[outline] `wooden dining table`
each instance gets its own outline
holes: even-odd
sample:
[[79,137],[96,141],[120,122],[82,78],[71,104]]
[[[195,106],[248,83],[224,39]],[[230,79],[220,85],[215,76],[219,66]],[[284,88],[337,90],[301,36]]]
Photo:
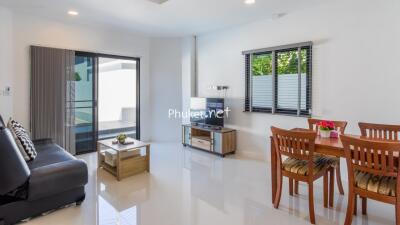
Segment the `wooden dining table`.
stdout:
[[[315,140],[315,148],[314,152],[332,156],[340,157],[345,158],[344,148],[342,143],[339,138],[322,138],[318,135]],[[277,173],[278,167],[277,169],[278,163],[277,161],[278,159],[272,135],[270,138],[271,140],[271,172],[272,198],[272,202],[274,202],[275,197],[277,189]],[[300,128],[294,128],[293,131],[309,131],[308,129]],[[356,137],[361,137],[358,135],[350,135]]]

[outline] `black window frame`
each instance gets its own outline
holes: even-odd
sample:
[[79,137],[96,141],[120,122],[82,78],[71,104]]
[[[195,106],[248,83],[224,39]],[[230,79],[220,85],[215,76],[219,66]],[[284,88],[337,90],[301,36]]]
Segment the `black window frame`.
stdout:
[[[245,97],[244,112],[257,112],[273,114],[288,115],[302,116],[306,117],[310,117],[312,113],[312,58],[313,42],[305,42],[301,43],[272,47],[247,51],[242,52],[245,58]],[[298,101],[298,105],[296,109],[286,109],[278,108],[278,75],[277,71],[278,61],[277,53],[282,52],[292,51],[296,49],[299,53],[303,50],[307,50],[307,61],[306,72],[307,76],[306,85],[306,109],[301,109],[301,95],[297,96]],[[272,63],[273,61],[272,70],[272,83],[273,81],[272,90],[273,102],[272,107],[256,107],[252,106],[252,66],[251,64],[253,55],[271,54],[272,52]],[[298,67],[302,66],[301,65],[301,57],[298,57]],[[301,86],[300,82],[299,84],[300,88]]]

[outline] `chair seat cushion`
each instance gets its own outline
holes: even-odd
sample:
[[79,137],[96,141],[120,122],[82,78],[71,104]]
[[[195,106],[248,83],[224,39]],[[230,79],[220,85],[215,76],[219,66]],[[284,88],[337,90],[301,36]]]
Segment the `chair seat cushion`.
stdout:
[[318,154],[314,154],[319,157],[324,157],[328,162],[330,164],[334,167],[339,166],[340,164],[340,159],[339,157],[326,155],[320,154],[316,153]]
[[375,175],[370,173],[358,171],[355,171],[354,176],[356,187],[369,191],[384,195],[395,197],[396,195],[396,186],[397,180],[395,177],[391,177]]
[[[286,171],[300,175],[307,176],[308,174],[308,162],[305,160],[301,160],[294,158],[287,158],[283,163],[283,169]],[[313,175],[314,175],[333,166],[332,161],[331,159],[322,155],[315,155],[313,161]]]

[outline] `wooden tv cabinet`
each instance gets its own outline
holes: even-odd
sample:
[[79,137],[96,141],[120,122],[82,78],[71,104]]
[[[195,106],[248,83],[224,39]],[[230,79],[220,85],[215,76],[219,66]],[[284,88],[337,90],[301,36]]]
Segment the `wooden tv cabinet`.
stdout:
[[217,128],[205,125],[193,125],[190,124],[186,125],[182,125],[182,145],[202,150],[219,155],[223,157],[228,154],[233,154],[236,150],[236,130],[227,128],[223,128],[217,129]]

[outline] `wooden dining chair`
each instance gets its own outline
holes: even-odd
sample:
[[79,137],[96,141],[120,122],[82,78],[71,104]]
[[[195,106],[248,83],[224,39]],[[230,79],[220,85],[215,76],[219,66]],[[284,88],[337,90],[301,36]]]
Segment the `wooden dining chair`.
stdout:
[[[400,141],[400,125],[379,124],[371,123],[367,123],[361,122],[360,121],[359,126],[361,133],[362,138],[367,138],[380,140],[395,141]],[[365,215],[367,212],[367,200],[366,198],[362,198],[362,213]]]
[[[335,162],[336,180],[339,192],[342,195],[344,195],[344,191],[341,177],[340,162],[340,157],[328,156],[325,157],[329,157]],[[347,121],[331,121],[334,123],[336,131],[341,134],[344,134],[347,125]],[[318,123],[325,120],[315,119],[308,119],[309,129],[312,130],[316,131],[318,134],[319,130]],[[298,189],[297,184],[295,184],[295,189]]]
[[[351,225],[354,212],[355,215],[357,195],[364,199],[369,198],[378,201],[395,205],[396,213],[396,224],[400,225],[400,193],[399,164],[400,142],[388,141],[364,138],[360,138],[343,135],[340,137],[343,144],[345,153],[348,170],[348,182],[349,186],[348,203],[345,225]],[[363,214],[365,209],[363,203]]]
[[394,125],[380,124],[366,123],[360,122],[359,125],[361,132],[361,136],[376,139],[391,140],[396,141],[400,141],[400,125]]
[[[314,202],[313,193],[313,182],[323,176],[324,196],[323,194],[324,207],[328,207],[328,192],[329,194],[329,204],[333,206],[333,181],[334,171],[332,166],[323,159],[325,158],[314,155],[316,132],[308,131],[291,131],[273,127],[271,127],[275,149],[278,158],[277,163],[277,171],[277,190],[274,203],[274,207],[278,209],[282,191],[283,176],[288,177],[289,181],[294,180],[298,182],[304,182],[308,184],[309,209],[310,223],[315,224]],[[330,191],[328,191],[328,176],[331,175],[330,184]],[[289,188],[293,188],[292,183]]]

